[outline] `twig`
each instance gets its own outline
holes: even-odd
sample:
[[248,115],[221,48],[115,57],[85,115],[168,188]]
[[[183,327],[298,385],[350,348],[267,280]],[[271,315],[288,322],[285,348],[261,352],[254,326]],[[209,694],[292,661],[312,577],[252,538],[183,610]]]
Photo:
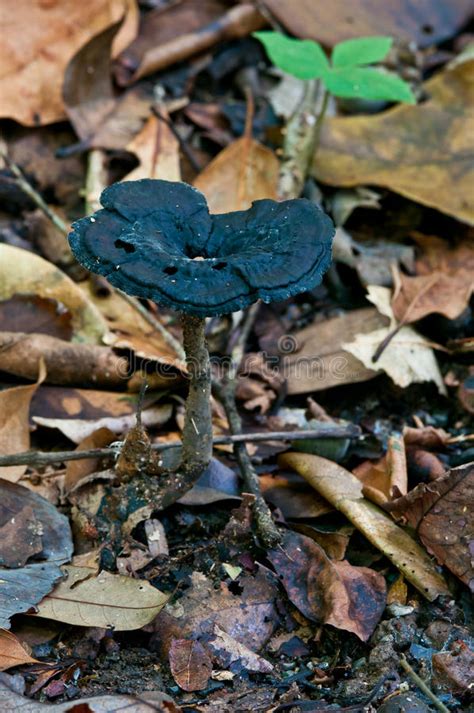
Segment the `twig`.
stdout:
[[[216,436],[213,441],[215,445],[232,445],[236,443],[255,442],[289,441],[332,438],[351,439],[358,438],[361,432],[359,427],[354,425],[344,426],[335,426],[328,424],[322,424],[321,428],[317,430],[265,432]],[[16,454],[0,456],[0,467],[15,465],[41,466],[52,465],[56,463],[86,459],[111,457],[117,455],[117,449],[109,447],[77,451],[61,451],[53,452],[31,451]],[[181,441],[174,442],[152,444],[152,450],[158,452],[181,447]]]
[[203,165],[197,158],[194,152],[176,129],[173,122],[163,115],[156,106],[152,106],[151,109],[152,113],[169,128],[172,133],[177,140],[181,149],[191,165],[191,166],[196,173],[200,173],[203,169]]
[[[279,543],[281,539],[278,529],[274,522],[269,508],[262,495],[259,478],[250,458],[245,441],[234,440],[233,447],[234,454],[240,469],[246,490],[255,496],[254,509],[256,527],[259,538],[265,547],[273,548]],[[243,321],[241,335],[231,354],[231,363],[226,374],[220,382],[214,384],[215,389],[225,409],[231,432],[233,436],[242,435],[242,422],[237,408],[235,395],[236,389],[236,375],[242,359],[246,340],[253,326],[259,307],[258,303],[248,310]]]
[[400,664],[402,667],[408,674],[419,688],[431,701],[436,708],[443,713],[450,713],[449,710],[431,690],[423,680],[413,669],[408,662],[404,655],[401,655]]
[[68,234],[69,230],[66,224],[46,203],[42,197],[33,187],[25,177],[18,165],[13,162],[4,152],[0,152],[0,156],[4,161],[8,168],[13,174],[17,184],[23,191],[44,213],[51,221],[59,231],[66,235]]
[[179,341],[164,327],[159,320],[154,317],[152,313],[143,306],[138,299],[129,295],[116,288],[116,290],[124,300],[140,314],[149,325],[161,335],[166,342],[176,353],[179,359],[184,362],[186,358],[185,352]]

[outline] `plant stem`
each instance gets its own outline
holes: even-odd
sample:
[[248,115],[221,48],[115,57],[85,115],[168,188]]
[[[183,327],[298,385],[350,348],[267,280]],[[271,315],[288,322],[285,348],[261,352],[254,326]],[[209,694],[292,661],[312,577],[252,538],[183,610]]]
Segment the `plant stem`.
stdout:
[[314,158],[319,148],[320,143],[320,139],[322,127],[329,103],[329,93],[321,82],[321,86],[323,93],[323,98],[321,108],[319,114],[317,118],[316,123],[314,130],[313,141],[313,152],[312,158]]
[[328,106],[328,94],[325,89],[321,109],[317,112],[317,100],[322,84],[316,80],[310,80],[306,82],[304,98],[302,102],[288,122],[285,128],[285,139],[283,149],[283,155],[280,170],[278,192],[280,200],[286,200],[299,197],[303,189],[319,140],[322,122]]
[[211,386],[211,376],[210,361],[205,336],[205,319],[184,314],[182,319],[183,329],[183,340],[189,377],[189,390],[185,408],[185,419],[183,431],[183,442],[181,462],[178,470],[184,475],[187,482],[194,482],[207,467],[211,461],[213,444],[212,437]]
[[408,662],[405,656],[402,655],[400,661],[401,666],[408,674],[419,688],[430,700],[440,713],[449,713],[449,710],[431,690],[423,680],[413,669]]

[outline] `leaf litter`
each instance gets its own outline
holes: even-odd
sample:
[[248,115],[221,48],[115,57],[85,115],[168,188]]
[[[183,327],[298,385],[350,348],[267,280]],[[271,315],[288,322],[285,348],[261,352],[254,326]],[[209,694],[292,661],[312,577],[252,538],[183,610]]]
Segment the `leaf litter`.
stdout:
[[[459,30],[467,18],[466,0],[451,3],[449,12],[434,0],[414,15],[409,3],[359,4],[349,19],[344,5],[268,0],[258,5],[210,2],[151,3],[103,2],[92,20],[89,7],[40,7],[16,43],[17,27],[24,27],[25,6],[20,3],[8,46],[5,115],[26,125],[7,122],[0,148],[19,164],[33,193],[26,194],[6,163],[0,170],[0,458],[32,449],[30,462],[1,467],[0,548],[0,666],[14,673],[0,675],[0,707],[37,711],[80,706],[92,710],[256,710],[337,706],[342,710],[390,706],[412,682],[399,652],[426,678],[443,704],[453,709],[468,705],[473,645],[465,594],[472,585],[472,451],[470,346],[472,310],[469,112],[472,66]],[[146,301],[134,303],[74,263],[64,235],[37,208],[36,190],[67,227],[114,181],[144,178],[184,179],[204,191],[213,213],[247,209],[254,200],[276,197],[281,190],[281,153],[312,124],[306,116],[308,86],[272,68],[250,33],[276,18],[290,34],[320,40],[328,49],[342,39],[367,35],[397,36],[384,66],[410,82],[419,102],[413,107],[333,100],[321,130],[321,145],[307,158],[312,167],[304,183],[304,197],[323,204],[338,224],[332,267],[323,285],[297,298],[261,307],[248,335],[240,314],[210,319],[206,328],[217,379],[223,359],[238,353],[241,367],[236,394],[245,433],[260,432],[270,440],[248,447],[261,489],[282,537],[280,547],[265,549],[259,539],[255,493],[244,493],[231,445],[217,447],[209,468],[177,504],[160,509],[136,490],[147,469],[175,460],[177,449],[152,452],[179,439],[187,379],[180,346],[181,328],[175,314]],[[274,432],[310,430],[359,425],[347,438],[270,439]],[[86,459],[35,464],[35,452],[89,451]],[[212,408],[215,433],[228,433],[228,421],[216,399]],[[72,16],[79,21],[67,43],[64,34]],[[15,66],[20,49],[36,62]],[[47,35],[53,58],[37,52]],[[410,705],[425,694],[409,690]]]

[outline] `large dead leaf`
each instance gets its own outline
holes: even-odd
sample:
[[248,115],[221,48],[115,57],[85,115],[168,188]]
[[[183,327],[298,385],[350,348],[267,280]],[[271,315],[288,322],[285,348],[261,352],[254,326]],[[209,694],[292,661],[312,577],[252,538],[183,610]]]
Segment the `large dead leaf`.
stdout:
[[[0,391],[0,455],[9,455],[29,450],[30,441],[29,416],[31,401],[38,387],[45,378],[46,374],[43,361],[41,362],[38,380],[35,384],[14,387]],[[0,467],[0,477],[16,483],[26,471],[26,466],[12,466]]]
[[58,704],[42,703],[23,696],[18,693],[14,678],[4,674],[0,674],[0,709],[6,712],[19,710],[23,713],[70,713],[75,710],[85,713],[117,713],[121,711],[133,711],[133,713],[181,713],[182,709],[174,703],[172,699],[166,694],[158,691],[142,691],[139,696],[125,695],[113,695],[97,696],[89,698],[83,698]]
[[355,310],[322,322],[317,322],[302,330],[280,340],[279,345],[283,363],[283,372],[287,380],[288,394],[297,394],[322,390],[335,386],[365,381],[378,375],[375,367],[371,364],[365,365],[342,346],[344,341],[349,340],[359,334],[382,328],[387,323],[387,319],[375,310],[370,308]]
[[145,178],[161,179],[171,181],[181,181],[179,149],[179,142],[167,124],[153,115],[148,120],[139,134],[126,146],[126,150],[135,154],[139,162],[139,166],[125,176],[124,180],[137,180]]
[[103,571],[96,575],[94,568],[69,565],[63,569],[68,578],[59,583],[54,590],[39,603],[35,615],[79,626],[88,626],[106,628],[111,627],[118,631],[139,629],[152,621],[170,598],[148,582]]
[[249,136],[244,136],[231,144],[220,152],[217,156],[199,175],[194,182],[195,187],[205,194],[211,213],[222,213],[248,209],[255,200],[267,198],[276,200],[279,165],[278,159],[272,151],[253,139]]
[[9,299],[15,295],[28,296],[38,296],[45,299],[54,300],[58,303],[59,309],[65,307],[72,314],[72,323],[75,339],[91,343],[100,343],[107,332],[107,325],[97,309],[88,299],[84,292],[68,277],[55,266],[32,252],[0,243],[0,302]]
[[375,363],[373,359],[376,352],[381,343],[392,334],[396,326],[390,304],[391,291],[387,288],[378,286],[368,286],[368,299],[376,305],[380,312],[391,319],[390,326],[365,333],[358,334],[353,341],[342,344],[343,348],[355,357],[367,368],[373,367],[385,371],[396,384],[402,387],[406,387],[413,383],[420,383],[432,381],[436,384],[440,393],[446,395],[446,388],[430,342],[410,327],[405,326],[398,330],[391,339]]
[[472,105],[474,101],[474,60],[440,73],[424,85],[429,98],[415,106],[401,105],[377,115],[327,119],[323,127],[320,146],[313,165],[313,174],[324,183],[339,186],[351,186],[370,184],[383,186],[425,205],[435,208],[471,225],[474,225],[474,167],[472,159]]
[[375,547],[379,549],[427,599],[432,600],[442,594],[450,594],[442,575],[438,573],[434,564],[423,548],[405,531],[397,525],[393,521],[384,511],[364,498],[362,494],[362,483],[351,473],[337,464],[321,457],[307,454],[289,453],[279,457],[283,465],[294,469],[301,475],[324,497],[349,519]]
[[119,20],[126,12],[128,17],[116,42],[115,51],[121,51],[131,40],[135,32],[137,18],[134,0],[84,0],[78,3],[74,0],[63,0],[59,2],[32,2],[28,0],[18,0],[13,13],[3,12],[0,32],[3,39],[0,50],[0,93],[2,97],[0,116],[10,118],[29,126],[51,123],[66,118],[61,92],[65,68],[72,56],[91,38]]
[[303,38],[315,39],[330,47],[342,40],[370,35],[387,35],[415,41],[418,46],[430,45],[453,35],[472,16],[472,3],[468,0],[452,0],[448,3],[437,0],[382,0],[353,0],[349,3],[345,0],[333,0],[329,3],[324,0],[264,0],[263,3],[291,33]]
[[365,642],[373,632],[383,613],[386,601],[386,584],[382,575],[366,567],[355,567],[344,561],[335,563],[329,559],[322,548],[310,538],[294,532],[286,532],[280,548],[268,552],[268,556],[279,575],[290,599],[307,618],[318,621],[355,634]]
[[6,630],[0,629],[0,671],[4,671],[10,668],[21,665],[32,663],[39,663],[36,659],[32,658],[14,634]]
[[474,537],[474,519],[472,515],[472,504],[474,496],[474,462],[449,471],[443,476],[428,484],[420,484],[406,495],[390,503],[389,508],[392,514],[415,529],[419,537],[429,552],[434,555],[439,562],[447,567],[474,591],[474,568],[473,559]]
[[10,617],[18,613],[26,612],[37,604],[52,588],[54,584],[62,575],[59,565],[69,561],[73,550],[72,537],[68,519],[42,497],[19,485],[0,479],[0,523],[1,527],[0,568],[0,627],[8,628]]

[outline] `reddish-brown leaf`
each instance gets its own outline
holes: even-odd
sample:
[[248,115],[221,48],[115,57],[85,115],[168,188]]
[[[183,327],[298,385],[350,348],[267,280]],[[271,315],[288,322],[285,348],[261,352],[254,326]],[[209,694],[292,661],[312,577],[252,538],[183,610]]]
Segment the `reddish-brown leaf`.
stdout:
[[346,561],[332,562],[318,544],[308,537],[288,531],[284,536],[281,548],[269,552],[268,556],[277,571],[291,601],[309,619],[332,625],[340,629],[354,633],[365,642],[373,632],[384,610],[386,599],[386,586],[384,578],[378,573],[366,567],[354,567]]
[[208,653],[202,644],[197,641],[184,639],[174,639],[171,645],[169,653],[169,660],[172,674],[177,684],[185,691],[194,691],[204,689],[207,685],[210,676],[212,672],[212,661]]

